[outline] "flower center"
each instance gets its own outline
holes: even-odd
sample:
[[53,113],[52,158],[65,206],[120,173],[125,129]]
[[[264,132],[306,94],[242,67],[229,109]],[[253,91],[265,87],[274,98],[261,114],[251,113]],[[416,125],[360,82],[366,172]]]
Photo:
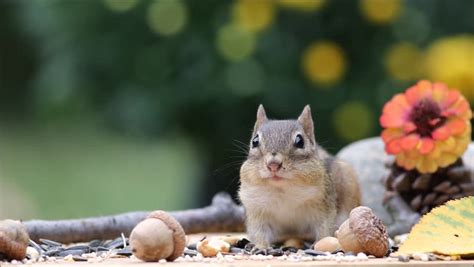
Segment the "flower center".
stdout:
[[443,125],[446,119],[441,115],[441,110],[439,106],[433,101],[429,99],[423,99],[414,105],[409,117],[412,122],[416,125],[417,129],[416,131],[422,136],[430,136],[433,131],[440,126]]

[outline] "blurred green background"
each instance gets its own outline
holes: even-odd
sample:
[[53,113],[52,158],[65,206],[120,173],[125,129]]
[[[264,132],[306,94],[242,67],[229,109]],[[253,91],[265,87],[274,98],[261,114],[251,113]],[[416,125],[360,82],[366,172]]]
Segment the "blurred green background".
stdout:
[[382,106],[391,96],[423,78],[444,82],[460,91],[474,104],[474,0],[333,0],[203,0],[0,0],[0,217],[57,219],[101,215],[136,210],[193,208],[207,204],[215,192],[225,190],[236,196],[239,166],[244,159],[258,104],[263,103],[269,116],[275,118],[295,118],[306,103],[312,106],[317,140],[332,153],[355,140],[379,134],[378,118]]

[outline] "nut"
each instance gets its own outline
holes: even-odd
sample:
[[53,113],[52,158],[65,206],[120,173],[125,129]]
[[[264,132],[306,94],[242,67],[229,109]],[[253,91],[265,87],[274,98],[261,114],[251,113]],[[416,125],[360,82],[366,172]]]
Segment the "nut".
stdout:
[[213,257],[220,253],[224,252],[225,253],[230,251],[230,244],[218,238],[213,238],[209,239],[205,238],[205,239],[198,242],[196,247],[198,252],[202,254],[205,257]]
[[144,261],[158,261],[161,259],[165,259],[171,262],[183,254],[186,241],[186,237],[184,231],[178,221],[164,211],[153,211],[146,219],[135,226],[130,235],[130,243],[134,256]]
[[377,218],[370,208],[364,206],[360,206],[353,209],[350,213],[349,219],[346,220],[339,228],[336,232],[336,235],[343,251],[348,252],[352,252],[355,254],[362,252],[379,257],[383,257],[387,253],[389,246],[388,236],[385,227],[379,218]]
[[222,236],[216,237],[219,239],[227,243],[232,246],[236,246],[239,241],[245,238],[245,236],[241,235],[224,235],[226,236]]
[[300,239],[295,238],[292,238],[288,239],[284,242],[283,247],[293,247],[299,249],[300,249],[304,248],[304,244],[302,240]]
[[332,253],[333,252],[341,249],[341,247],[337,238],[328,236],[321,239],[314,244],[313,249],[319,251],[330,252]]
[[21,260],[25,258],[28,245],[29,241],[29,236],[26,228],[21,222],[12,220],[4,220],[0,222],[0,254],[4,255],[6,259],[11,260]]

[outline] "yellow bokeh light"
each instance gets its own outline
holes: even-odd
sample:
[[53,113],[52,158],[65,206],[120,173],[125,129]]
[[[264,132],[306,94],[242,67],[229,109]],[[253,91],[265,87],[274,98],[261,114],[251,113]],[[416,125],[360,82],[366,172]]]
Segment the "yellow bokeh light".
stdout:
[[402,4],[401,0],[360,0],[360,8],[362,13],[367,20],[376,24],[387,24],[395,20],[400,14],[402,8]]
[[216,45],[219,52],[225,59],[232,61],[237,61],[242,60],[249,57],[254,51],[256,46],[256,38],[255,34],[236,24],[231,23],[223,26],[217,31]]
[[387,71],[391,78],[401,81],[405,81],[416,80],[421,78],[423,73],[423,53],[418,47],[413,44],[406,42],[401,42],[390,47],[385,56],[385,60],[384,64]]
[[326,0],[278,0],[278,2],[282,7],[294,9],[296,10],[309,12],[316,11],[320,9],[326,4]]
[[103,0],[104,5],[109,9],[116,12],[124,12],[129,10],[136,6],[136,5],[138,2],[138,0]]
[[148,9],[147,20],[148,24],[152,30],[159,34],[166,35],[172,35],[178,33],[183,29],[186,24],[188,17],[188,12],[187,8],[185,4],[182,0],[154,0],[150,5]]
[[307,48],[303,54],[302,61],[302,67],[305,74],[310,81],[316,84],[323,85],[331,85],[341,80],[346,70],[346,61],[343,50],[335,43],[327,41],[320,41],[312,44]]
[[457,35],[459,36],[448,37],[435,41],[428,49],[426,53],[426,58],[425,62],[426,74],[431,80],[445,82],[449,87],[459,89],[464,96],[471,101],[474,101],[474,35]]
[[258,32],[266,29],[274,22],[276,10],[273,0],[239,0],[234,3],[233,10],[233,15],[236,23],[243,27],[247,30],[255,32]]
[[371,134],[374,126],[374,120],[373,113],[366,104],[358,101],[350,101],[343,104],[336,109],[333,115],[333,119],[332,119],[337,135],[347,141],[352,141],[367,137]]

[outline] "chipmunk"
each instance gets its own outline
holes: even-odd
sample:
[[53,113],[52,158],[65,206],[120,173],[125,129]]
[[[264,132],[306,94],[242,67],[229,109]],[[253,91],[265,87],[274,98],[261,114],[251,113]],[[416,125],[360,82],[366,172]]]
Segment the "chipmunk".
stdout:
[[310,241],[315,241],[327,236],[333,236],[336,229],[346,219],[353,208],[360,205],[360,191],[356,175],[350,166],[344,162],[328,154],[315,140],[313,122],[309,105],[305,107],[297,120],[269,120],[261,104],[258,110],[247,159],[241,167],[239,197],[245,209],[246,217],[246,228],[248,237],[259,248],[266,248],[273,244],[283,242],[288,239],[293,238]]

